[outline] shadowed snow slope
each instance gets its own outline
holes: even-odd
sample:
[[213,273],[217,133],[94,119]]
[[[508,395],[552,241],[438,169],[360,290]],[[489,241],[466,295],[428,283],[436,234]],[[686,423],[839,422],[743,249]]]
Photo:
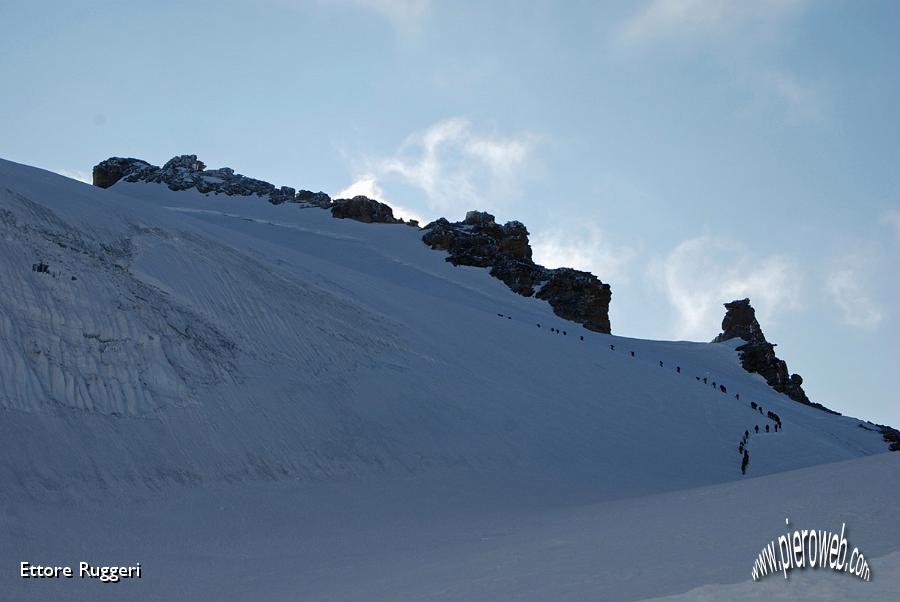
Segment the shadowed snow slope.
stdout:
[[[275,206],[258,197],[205,196],[195,191],[172,192],[165,185],[121,182],[105,191],[37,169],[0,160],[0,422],[2,498],[5,504],[107,501],[223,487],[259,487],[261,481],[306,481],[307,485],[416,479],[471,488],[508,481],[520,504],[539,506],[595,502],[717,484],[885,452],[881,436],[856,419],[831,415],[793,402],[741,368],[731,342],[719,344],[635,340],[590,332],[554,316],[546,302],[514,294],[482,269],[452,266],[420,241],[421,231],[404,225],[366,224],[332,218],[328,211],[291,204]],[[738,447],[744,431],[759,425],[762,434],[749,436],[749,475],[741,477]],[[751,400],[780,415],[783,430],[762,433],[773,422],[749,407]],[[526,502],[539,482],[542,501]],[[727,394],[696,378],[726,385]]]

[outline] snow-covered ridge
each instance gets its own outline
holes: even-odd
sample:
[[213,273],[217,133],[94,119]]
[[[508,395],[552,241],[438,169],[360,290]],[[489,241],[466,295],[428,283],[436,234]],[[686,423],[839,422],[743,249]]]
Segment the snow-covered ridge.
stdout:
[[[247,202],[246,197],[205,195],[194,189],[174,191],[162,183],[120,181],[105,191],[34,168],[0,161],[0,432],[6,456],[0,471],[9,495],[129,490],[225,481],[294,479],[321,480],[458,472],[540,479],[610,497],[649,493],[741,479],[738,449],[744,430],[770,421],[750,406],[751,400],[780,416],[784,429],[750,437],[749,477],[887,451],[880,434],[859,420],[826,414],[788,399],[742,368],[731,341],[717,344],[634,340],[590,331],[558,317],[545,301],[515,294],[483,269],[452,265],[421,242],[421,230],[399,225],[378,227],[339,218],[310,206]],[[727,387],[728,395],[699,381],[700,376]]]
[[[524,296],[535,296],[548,302],[558,317],[578,323],[593,331],[609,333],[611,329],[609,320],[610,286],[591,273],[567,268],[550,269],[533,263],[527,228],[521,222],[512,221],[502,225],[496,224],[493,215],[482,211],[469,211],[463,221],[452,223],[443,217],[426,225],[422,240],[433,249],[448,252],[447,261],[454,264],[489,268],[491,275],[502,281],[513,291]],[[272,204],[296,203],[304,207],[313,206],[330,210],[333,217],[371,223],[405,223],[418,228],[418,222],[395,218],[391,206],[364,196],[357,196],[350,199],[332,199],[323,192],[314,193],[285,186],[278,188],[267,182],[237,174],[230,168],[210,169],[193,154],[173,157],[160,168],[140,159],[115,157],[104,160],[93,168],[93,184],[105,189],[119,182],[164,184],[172,191],[195,190],[203,194],[264,197]]]

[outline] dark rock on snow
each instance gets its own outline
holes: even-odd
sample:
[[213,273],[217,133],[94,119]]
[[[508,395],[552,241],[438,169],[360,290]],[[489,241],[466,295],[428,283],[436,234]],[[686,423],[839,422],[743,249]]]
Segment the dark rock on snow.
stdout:
[[565,319],[580,323],[590,330],[598,332],[611,333],[611,328],[608,313],[611,296],[611,289],[609,285],[602,282],[593,274],[569,268],[560,268],[547,271],[551,274],[549,280],[536,294],[537,298],[547,300],[557,315]]
[[888,443],[890,451],[900,451],[900,431],[889,426],[883,425],[876,425],[878,429],[881,433],[884,441]]
[[332,216],[336,218],[351,219],[366,223],[400,223],[394,216],[390,206],[361,195],[348,199],[336,199],[331,207]]
[[330,208],[333,202],[329,195],[321,191],[314,193],[307,190],[300,190],[296,196],[296,200],[301,203],[305,203],[323,208]]
[[212,193],[236,196],[248,196],[255,195],[265,197],[273,204],[280,204],[286,202],[300,202],[293,188],[285,186],[278,188],[267,182],[237,174],[231,168],[206,169],[206,165],[194,155],[181,155],[171,159],[160,168],[138,159],[113,157],[100,163],[93,168],[93,184],[105,189],[120,181],[158,183],[165,184],[174,191],[193,189],[206,194]]
[[837,413],[809,399],[802,387],[803,379],[799,374],[789,374],[786,362],[777,357],[774,351],[776,345],[767,341],[757,320],[749,299],[743,299],[724,304],[727,311],[722,323],[723,331],[712,341],[715,343],[737,338],[743,339],[745,343],[737,347],[742,365],[748,372],[761,374],[772,388],[786,395],[795,401],[818,408],[830,413]]
[[568,268],[549,269],[534,263],[526,227],[521,222],[512,221],[502,225],[496,223],[493,215],[479,211],[469,211],[462,222],[451,223],[443,217],[425,226],[423,241],[433,249],[449,252],[446,260],[454,264],[490,268],[491,275],[501,280],[513,291],[524,296],[535,296],[548,302],[558,316],[581,324],[593,331],[610,333],[608,310],[611,297],[610,287],[592,274]]
[[113,157],[104,161],[93,167],[92,174],[93,185],[103,188],[108,188],[126,176],[136,171],[151,167],[147,162],[138,159],[130,158]]

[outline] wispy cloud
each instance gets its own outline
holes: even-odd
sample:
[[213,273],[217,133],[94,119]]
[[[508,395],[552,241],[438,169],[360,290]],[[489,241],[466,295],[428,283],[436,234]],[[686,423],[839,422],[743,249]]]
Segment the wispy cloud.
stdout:
[[759,32],[760,28],[771,27],[795,15],[806,4],[805,0],[653,0],[647,3],[622,24],[618,32],[618,43],[629,46],[647,45],[676,40],[693,42],[721,38],[734,35]]
[[[343,5],[356,7],[376,13],[386,18],[401,30],[407,31],[416,30],[420,27],[422,19],[426,16],[431,6],[431,0],[318,0],[319,4],[327,6]],[[285,1],[300,1],[298,0],[281,0]]]
[[74,179],[88,184],[92,184],[92,178],[90,174],[84,171],[75,169],[56,169],[55,172],[66,177]]
[[508,137],[477,134],[469,121],[461,117],[438,122],[421,132],[414,133],[406,139],[396,154],[387,157],[362,159],[355,181],[368,181],[380,190],[395,182],[422,191],[428,209],[445,213],[459,213],[488,204],[493,209],[500,208],[517,193],[521,180],[532,161],[536,138],[531,133]]
[[900,211],[896,210],[888,210],[884,215],[882,221],[890,226],[894,231],[894,233],[898,241],[900,241]]
[[531,242],[535,261],[551,268],[564,266],[592,272],[605,282],[609,283],[624,284],[630,279],[634,265],[640,254],[636,247],[612,245],[597,225],[586,225],[570,230],[551,230],[532,233]]
[[852,252],[832,261],[826,274],[825,287],[832,301],[841,313],[843,322],[849,326],[864,330],[871,330],[883,320],[883,310],[873,299],[867,285],[871,261],[863,252]]
[[614,36],[617,48],[629,54],[646,54],[656,50],[684,49],[706,54],[725,68],[733,84],[768,110],[775,109],[783,113],[787,122],[793,125],[822,121],[829,112],[829,96],[827,87],[818,82],[811,82],[792,72],[790,68],[773,56],[772,50],[783,43],[788,26],[801,15],[809,3],[805,0],[652,0],[644,5],[620,25]]
[[681,242],[663,258],[650,265],[650,276],[655,285],[662,290],[677,313],[678,321],[673,331],[676,337],[710,339],[717,333],[724,311],[722,303],[749,296],[763,325],[769,323],[786,311],[800,307],[802,274],[795,262],[786,256],[776,255],[757,257],[724,240],[708,236],[701,236]]
[[829,97],[825,90],[819,85],[804,81],[787,72],[773,69],[759,71],[751,80],[750,85],[762,92],[762,96],[767,97],[783,108],[785,115],[789,121],[795,124],[806,122],[817,122],[823,120],[829,112]]
[[395,217],[410,220],[418,220],[420,224],[424,222],[424,218],[415,211],[398,204],[387,197],[381,187],[379,186],[375,177],[369,174],[365,174],[355,179],[352,184],[333,195],[336,198],[351,198],[360,195],[385,203],[391,206]]

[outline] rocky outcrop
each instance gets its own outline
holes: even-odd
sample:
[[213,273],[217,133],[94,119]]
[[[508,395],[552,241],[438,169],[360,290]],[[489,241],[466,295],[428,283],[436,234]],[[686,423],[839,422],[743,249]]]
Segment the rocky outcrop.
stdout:
[[766,339],[755,316],[755,310],[750,304],[749,298],[724,304],[726,308],[726,314],[722,323],[722,331],[712,342],[720,342],[734,338],[740,338],[749,342],[765,343]]
[[815,407],[831,413],[837,413],[809,399],[802,387],[803,379],[800,375],[789,373],[786,362],[778,358],[774,350],[777,345],[767,341],[757,320],[749,299],[743,299],[724,304],[727,312],[722,323],[722,332],[712,342],[717,343],[736,338],[743,339],[745,343],[737,347],[742,365],[748,372],[761,374],[772,388],[801,403]]
[[119,181],[124,177],[140,170],[151,167],[147,162],[133,158],[127,158],[113,157],[104,161],[93,167],[92,174],[93,185],[103,188],[108,188]]
[[321,191],[315,193],[308,190],[301,190],[297,192],[296,198],[297,202],[303,203],[324,208],[330,208],[333,202],[329,195]]
[[890,451],[900,451],[900,431],[889,426],[883,425],[877,425],[878,430],[881,432],[883,440],[888,444]]
[[113,157],[96,165],[93,170],[93,184],[105,189],[122,180],[129,182],[163,183],[175,191],[194,189],[205,194],[223,194],[231,196],[260,196],[275,204],[292,202],[331,210],[333,217],[371,223],[404,223],[395,217],[390,206],[364,196],[333,200],[324,192],[299,191],[287,186],[277,187],[267,182],[237,174],[231,168],[210,169],[194,155],[183,155],[172,158],[161,167],[152,165],[140,159]]
[[593,274],[568,268],[552,269],[550,280],[535,294],[538,298],[547,300],[560,317],[583,324],[587,329],[599,332],[609,333],[611,329],[608,312],[611,295],[610,285],[603,283]]
[[331,206],[332,217],[343,219],[351,219],[366,223],[401,223],[393,215],[391,207],[385,204],[361,195],[348,199],[336,199]]
[[610,287],[592,274],[568,268],[548,269],[533,262],[528,230],[521,222],[511,221],[501,225],[496,223],[493,215],[479,211],[469,211],[462,222],[451,223],[445,217],[426,225],[423,241],[433,249],[448,252],[447,260],[453,264],[489,268],[491,275],[503,281],[511,290],[526,297],[533,296],[547,301],[559,317],[581,324],[593,331],[610,333],[608,310],[611,297]]
[[[194,155],[183,155],[172,158],[161,167],[152,165],[140,159],[113,157],[100,163],[93,168],[93,185],[107,188],[120,181],[158,183],[166,184],[172,191],[195,189],[202,193],[224,194],[234,196],[250,196],[255,195],[267,198],[272,204],[280,204],[286,202],[301,202],[294,188],[283,186],[279,188],[267,182],[237,174],[231,168],[207,169],[205,164]],[[315,193],[327,197],[323,193]]]

